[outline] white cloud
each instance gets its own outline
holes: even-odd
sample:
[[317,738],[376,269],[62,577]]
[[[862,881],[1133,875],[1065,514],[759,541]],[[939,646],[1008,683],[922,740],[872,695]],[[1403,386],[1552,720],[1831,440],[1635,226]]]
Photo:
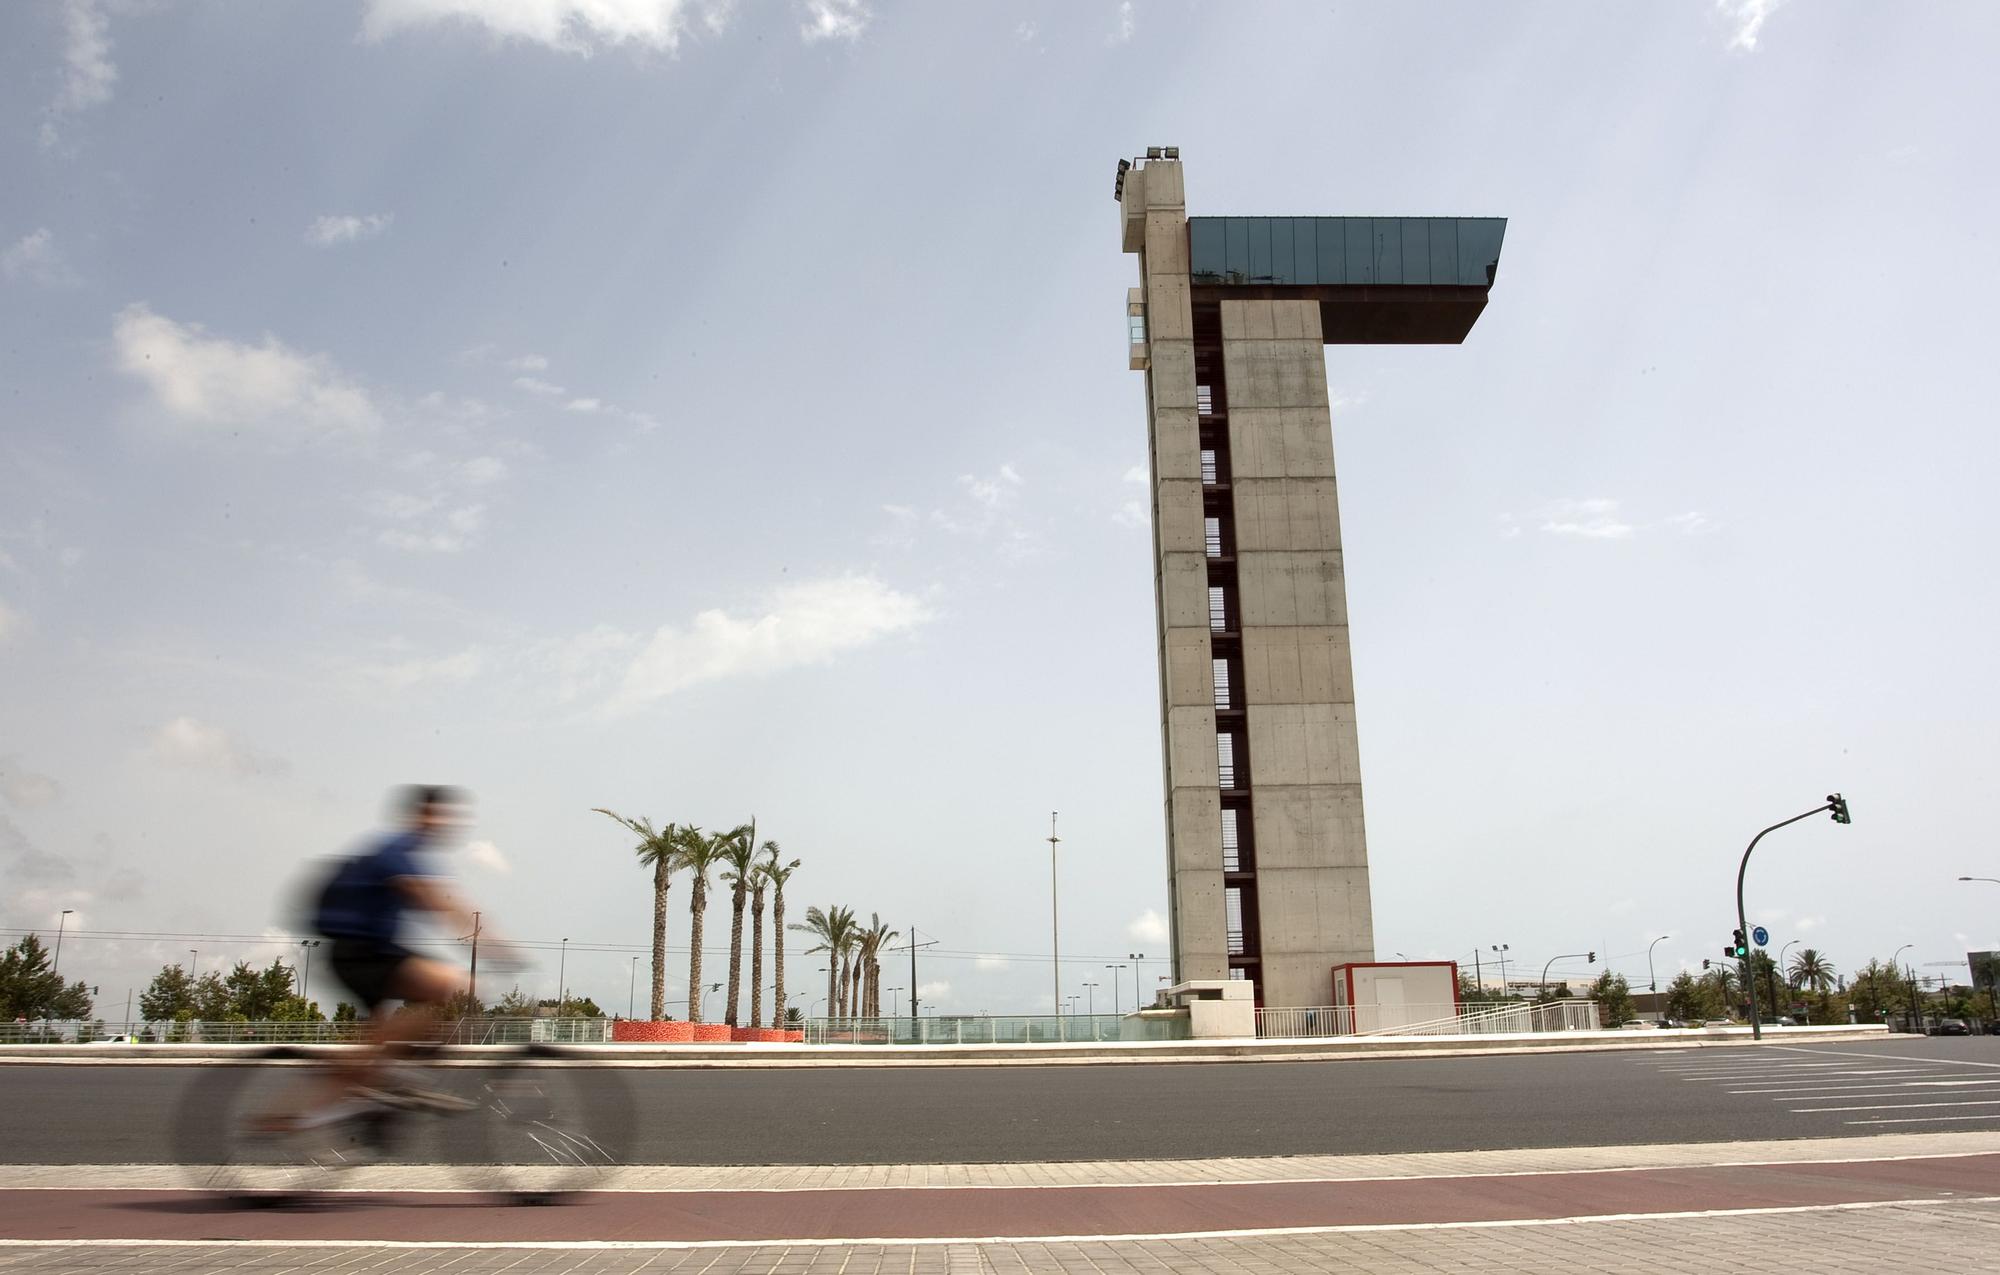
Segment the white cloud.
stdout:
[[952,998],[952,984],[946,979],[932,982],[920,983],[917,990],[918,997],[922,1002],[931,1004],[948,1003]]
[[566,410],[581,413],[590,413],[598,411],[603,405],[600,399],[592,397],[580,397],[573,399],[565,405]]
[[[1122,500],[1112,519],[1121,526],[1133,528],[1144,528],[1150,525],[1150,512],[1148,502],[1144,499],[1133,497]],[[1142,465],[1134,465],[1125,470],[1120,481],[1125,484],[1146,487],[1151,483],[1150,469]]]
[[458,466],[458,472],[463,481],[470,485],[483,486],[502,480],[507,476],[508,468],[504,461],[492,456],[480,456],[464,462]]
[[627,668],[612,707],[631,710],[700,683],[736,676],[768,675],[794,668],[829,663],[834,657],[928,622],[933,613],[919,598],[898,592],[872,576],[849,575],[782,587],[771,595],[760,615],[738,618],[718,609],[701,612],[686,627],[670,625],[659,627]]
[[279,776],[288,772],[289,764],[282,759],[252,751],[224,729],[183,715],[166,723],[155,732],[146,751],[159,764],[242,777]]
[[1763,26],[1785,0],[1715,0],[1715,9],[1733,28],[1728,49],[1751,53],[1756,49]]
[[1822,914],[1813,916],[1802,916],[1795,922],[1793,928],[1798,932],[1802,934],[1814,929],[1822,927],[1827,920]]
[[462,855],[467,863],[498,875],[512,875],[511,863],[491,840],[480,840],[468,843]]
[[0,251],[0,275],[10,280],[24,279],[47,286],[56,286],[74,281],[74,276],[48,228],[42,226]]
[[52,777],[24,769],[13,757],[0,757],[0,796],[13,805],[25,809],[38,808],[54,804],[61,799],[61,785]]
[[1035,40],[1039,31],[1037,24],[1031,21],[1023,21],[1016,26],[1015,33],[1020,42],[1032,44]]
[[1561,500],[1554,502],[1543,511],[1540,529],[1547,533],[1593,539],[1622,539],[1630,536],[1635,528],[1618,517],[1618,501],[1602,498],[1576,500]]
[[506,0],[370,0],[363,21],[363,37],[376,41],[415,27],[443,24],[477,24],[499,39],[535,42],[557,51],[589,56],[601,47],[629,44],[672,53],[696,20],[711,32],[722,27],[728,6],[726,0]]
[[366,215],[324,215],[317,218],[305,233],[306,242],[323,247],[376,238],[387,230],[393,221],[393,214],[370,214]]
[[114,338],[120,369],[146,383],[158,403],[180,422],[217,432],[226,427],[259,427],[268,438],[279,439],[308,433],[333,434],[369,432],[380,426],[381,418],[368,393],[345,376],[325,356],[297,353],[269,334],[255,347],[206,334],[200,324],[183,324],[157,314],[142,302],[127,306],[115,319]]
[[1156,910],[1149,908],[1131,921],[1125,929],[1131,942],[1152,945],[1165,944],[1169,938],[1168,928],[1165,918]]
[[1705,534],[1714,530],[1716,525],[1709,517],[1699,511],[1690,511],[1671,516],[1664,521],[1681,534],[1690,536]]
[[546,397],[562,396],[566,391],[562,387],[540,378],[531,376],[521,376],[514,379],[513,384],[523,391]]
[[393,690],[407,690],[421,685],[436,684],[460,685],[470,681],[486,669],[488,662],[486,654],[478,648],[469,648],[447,656],[431,658],[415,658],[401,661],[363,665],[360,670],[365,676]]
[[975,958],[975,969],[983,971],[996,971],[1008,969],[1011,965],[1010,960],[1002,957],[983,956]]
[[[378,532],[378,544],[404,552],[452,554],[464,551],[473,545],[484,525],[485,505],[471,504],[448,509],[436,521],[424,528],[390,527]],[[409,498],[414,501],[410,517],[416,517],[433,507],[416,498]]]
[[1123,0],[1117,10],[1118,26],[1109,41],[1113,43],[1125,43],[1131,40],[1136,30],[1136,17],[1132,0]]
[[1149,469],[1144,465],[1132,465],[1122,475],[1121,481],[1125,483],[1143,486],[1149,483],[1151,477]]
[[537,354],[524,354],[507,360],[506,366],[514,370],[525,372],[537,372],[546,370],[549,365],[548,358]]
[[67,0],[63,7],[65,45],[63,84],[40,131],[40,144],[47,149],[58,141],[57,121],[110,101],[119,73],[110,58],[109,19],[96,0]]
[[803,0],[806,20],[800,29],[801,37],[809,43],[829,39],[856,40],[864,32],[873,15],[863,0]]

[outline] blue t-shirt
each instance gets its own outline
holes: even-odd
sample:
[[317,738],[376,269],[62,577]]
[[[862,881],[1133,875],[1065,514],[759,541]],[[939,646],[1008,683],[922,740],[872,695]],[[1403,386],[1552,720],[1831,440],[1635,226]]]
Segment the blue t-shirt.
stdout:
[[320,932],[330,938],[361,940],[391,945],[399,941],[403,916],[409,909],[407,898],[394,884],[397,878],[431,876],[417,856],[427,843],[422,834],[413,830],[390,836],[370,851],[347,860],[332,876],[322,895],[315,921]]

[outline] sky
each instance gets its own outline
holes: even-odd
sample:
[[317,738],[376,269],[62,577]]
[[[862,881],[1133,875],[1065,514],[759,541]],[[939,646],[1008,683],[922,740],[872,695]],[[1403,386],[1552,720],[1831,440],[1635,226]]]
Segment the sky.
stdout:
[[[1741,849],[1758,829],[1845,792],[1853,826],[1817,817],[1766,838],[1748,872],[1750,916],[1848,972],[1897,950],[1919,970],[2000,941],[2000,874],[1993,818],[2000,598],[1985,572],[1999,540],[1988,299],[2000,270],[1990,132],[2000,11],[1980,4],[1266,4],[1094,0],[958,6],[870,0],[362,0],[298,6],[198,0],[55,0],[0,7],[0,935],[65,928],[64,973],[96,985],[108,1016],[162,964],[298,956],[288,897],[311,865],[374,836],[396,783],[463,783],[481,804],[455,867],[495,928],[545,959],[522,983],[625,1010],[652,903],[628,835],[591,808],[719,829],[749,820],[800,861],[787,909],[843,904],[926,941],[917,977],[928,1010],[1024,1014],[1050,1008],[1050,812],[1058,819],[1063,989],[1101,1008],[1166,975],[1164,848],[1142,376],[1127,370],[1114,164],[1154,144],[1181,147],[1191,214],[1506,216],[1509,229],[1489,307],[1463,347],[1329,347],[1378,955],[1592,972],[1570,954],[1595,950],[1635,984],[1659,977],[1721,955]],[[686,877],[673,891],[669,1001],[685,1000]],[[793,935],[788,980],[810,1013],[819,963]],[[728,913],[708,916],[709,976],[726,956]]]

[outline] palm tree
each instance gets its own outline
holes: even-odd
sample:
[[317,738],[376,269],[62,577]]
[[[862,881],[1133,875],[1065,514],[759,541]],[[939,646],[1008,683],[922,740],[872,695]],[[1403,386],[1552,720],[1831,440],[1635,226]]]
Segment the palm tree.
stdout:
[[732,920],[728,988],[724,1021],[732,1027],[739,1026],[739,1016],[744,914],[750,881],[755,864],[755,818],[749,824],[740,826],[721,836],[718,848],[719,859],[725,867],[719,879],[731,885]]
[[852,909],[835,906],[822,911],[816,907],[808,907],[806,923],[792,925],[791,929],[809,934],[821,940],[810,952],[825,952],[828,957],[827,1013],[830,1018],[838,1019],[844,1016],[845,990],[849,972],[844,962],[851,949],[855,927]]
[[1819,994],[1822,1021],[1830,1015],[1830,994],[1836,978],[1836,971],[1833,965],[1814,948],[1802,948],[1800,956],[1792,960],[1787,976],[1791,982],[1802,989],[1814,991]]
[[653,909],[650,1017],[653,1022],[664,1018],[666,974],[665,962],[669,888],[671,874],[681,866],[678,838],[680,829],[669,823],[656,831],[645,818],[629,819],[603,807],[592,809],[611,818],[641,838],[634,851],[641,864],[652,869],[654,894]]
[[852,1019],[860,1016],[860,988],[862,975],[861,944],[862,929],[857,925],[850,929],[847,943],[843,951],[843,981],[842,992],[844,1017]]
[[762,849],[770,855],[770,860],[760,866],[758,902],[761,903],[761,886],[768,881],[773,890],[774,994],[775,1001],[772,1022],[774,1028],[784,1028],[787,1005],[785,983],[785,955],[784,886],[801,861],[795,858],[788,864],[780,864],[778,843],[766,841]]
[[860,930],[858,935],[859,969],[861,976],[860,1016],[866,1018],[880,1018],[879,994],[880,990],[880,952],[900,934],[883,923],[878,913],[872,913],[869,927]]
[[701,1023],[701,997],[704,924],[709,882],[708,873],[721,859],[721,849],[730,834],[705,835],[699,827],[688,825],[679,829],[678,847],[681,864],[692,871],[689,993],[689,1022]]

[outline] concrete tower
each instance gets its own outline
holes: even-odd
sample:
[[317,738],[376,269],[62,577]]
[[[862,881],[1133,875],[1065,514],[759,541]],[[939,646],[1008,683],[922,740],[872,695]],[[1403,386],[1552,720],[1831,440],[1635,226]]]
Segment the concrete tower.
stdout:
[[1182,167],[1174,148],[1154,148],[1135,166],[1119,165],[1123,251],[1139,254],[1141,286],[1128,292],[1132,369],[1146,371],[1172,935],[1176,980],[1251,978],[1269,1006],[1330,1005],[1332,965],[1373,959],[1374,940],[1346,600],[1324,344],[1461,342],[1484,307],[1504,237],[1504,219],[1323,217],[1187,218]]

